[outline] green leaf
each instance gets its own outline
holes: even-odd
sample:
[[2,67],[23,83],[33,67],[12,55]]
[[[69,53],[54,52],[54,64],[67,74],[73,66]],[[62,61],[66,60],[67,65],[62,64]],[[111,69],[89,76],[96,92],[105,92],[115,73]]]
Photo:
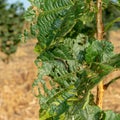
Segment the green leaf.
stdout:
[[33,19],[35,19],[36,14],[35,9],[34,11],[32,7],[31,7],[29,8],[28,9],[25,13],[24,18],[28,21],[30,22],[31,21],[32,23]]
[[[37,22],[38,20],[37,24],[39,28],[38,39],[41,44],[41,41],[43,45],[42,46],[40,47],[45,46],[45,48],[50,45],[53,40],[54,40],[57,33],[56,29],[58,29],[61,25],[64,17],[67,11],[73,4],[74,3],[70,0],[64,0],[66,1],[61,0],[57,1],[59,0],[55,1],[53,0],[49,1],[50,0],[46,1],[41,1],[41,5],[43,4],[45,5],[40,7],[42,8],[40,8],[42,11],[39,16]],[[48,5],[49,3],[49,7]]]
[[120,68],[120,54],[117,54],[115,55],[108,61],[106,63],[116,68]]
[[117,18],[108,23],[107,24],[105,27],[105,31],[107,31],[112,27],[114,23],[119,22],[120,22],[120,17],[117,17]]
[[101,120],[119,120],[120,118],[120,114],[116,114],[112,111],[105,111],[103,117],[103,119]]
[[[39,7],[39,12],[38,10],[39,15],[34,18],[34,13],[33,15],[31,14],[36,21],[36,19],[37,17],[37,21],[35,25],[37,29],[32,28],[31,31],[38,39],[38,43],[36,48],[37,52],[41,53],[43,51],[52,45],[53,45],[56,43],[68,34],[73,28],[77,23],[80,19],[83,23],[84,22],[86,18],[87,23],[89,23],[93,20],[95,12],[91,12],[87,14],[85,14],[88,9],[89,12],[89,8],[88,6],[91,3],[86,3],[88,4],[87,6],[84,2],[68,0],[56,0],[46,1],[42,0],[40,1],[32,2],[38,9]],[[37,2],[41,4],[38,6],[37,7]],[[88,19],[90,19],[90,21],[88,22]],[[36,34],[34,34],[35,32],[36,30]],[[31,17],[30,17],[31,19],[33,18]],[[29,20],[29,15],[28,18]],[[27,13],[29,13],[28,11]],[[84,15],[84,19],[83,17]],[[67,25],[66,23],[67,21]]]
[[72,114],[68,116],[71,116],[67,119],[72,120],[72,119],[77,120],[100,120],[102,114],[101,113],[100,107],[99,109],[97,106],[92,106],[88,105],[84,108],[86,109],[82,109],[78,107],[80,106],[76,105],[75,104],[75,109],[74,107],[73,112],[72,110],[70,114]]
[[109,42],[104,40],[102,41],[95,40],[97,41],[93,41],[91,45],[87,47],[89,48],[86,49],[86,53],[85,58],[87,63],[98,62],[104,62],[109,60],[113,55],[113,45]]
[[[39,71],[37,80],[35,80],[33,85],[34,87],[38,85],[39,83],[41,89],[40,90],[38,96],[40,100],[41,110],[41,119],[54,118],[55,120],[60,118],[64,116],[66,111],[69,111],[69,107],[73,105],[74,107],[74,100],[76,101],[75,103],[79,103],[80,101],[80,105],[81,109],[87,107],[85,106],[89,104],[90,96],[89,91],[103,79],[103,78],[114,70],[114,67],[109,65],[109,64],[100,63],[96,61],[92,62],[91,66],[87,66],[86,64],[80,64],[86,59],[80,59],[79,55],[81,50],[84,51],[90,47],[88,46],[92,46],[94,45],[93,49],[97,48],[97,52],[99,53],[103,52],[103,54],[107,54],[110,49],[112,52],[112,47],[108,49],[109,45],[111,45],[112,44],[101,42],[103,41],[99,42],[95,41],[94,43],[89,43],[87,36],[85,36],[81,34],[80,34],[75,38],[77,39],[72,39],[68,38],[63,41],[61,39],[61,42],[47,49],[43,52],[42,52],[38,58],[38,65],[40,60],[41,62],[42,60],[42,66],[38,67]],[[104,50],[105,51],[101,50],[99,45],[103,46],[105,43]],[[49,79],[47,81],[43,78],[46,76],[49,76]],[[49,86],[46,84],[50,84]],[[41,92],[44,91],[44,93]]]

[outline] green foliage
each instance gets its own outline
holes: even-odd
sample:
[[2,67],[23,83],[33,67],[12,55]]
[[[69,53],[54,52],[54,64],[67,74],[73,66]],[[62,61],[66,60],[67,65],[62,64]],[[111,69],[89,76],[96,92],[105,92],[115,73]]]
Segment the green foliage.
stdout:
[[116,55],[113,51],[113,46],[110,42],[105,40],[101,41],[97,41],[94,37],[95,27],[92,31],[90,35],[89,34],[88,28],[91,28],[91,24],[95,23],[96,9],[96,3],[93,2],[91,11],[91,0],[84,1],[76,0],[30,0],[34,7],[29,8],[28,13],[27,11],[26,16],[31,23],[31,32],[34,36],[38,38],[38,42],[35,48],[39,55],[36,60],[36,64],[38,68],[38,78],[33,82],[33,87],[38,87],[38,94],[36,95],[40,101],[40,120],[108,120],[111,116],[111,120],[115,120],[120,119],[119,114],[116,114],[111,111],[103,111],[95,105],[93,95],[91,94],[91,90],[95,86],[107,75],[116,69],[120,68],[120,54]]
[[103,13],[103,19],[105,26],[105,31],[106,33],[109,29],[114,28],[120,28],[120,3],[118,2],[119,0],[114,1],[114,2],[111,0],[112,1],[108,0],[109,1],[106,8],[105,9]]
[[24,23],[23,12],[24,14],[24,9],[22,3],[17,3],[10,5],[6,4],[6,1],[4,0],[0,0],[0,17],[1,15],[0,20],[0,48],[2,52],[9,56],[10,55],[15,52],[16,52],[17,46],[20,41],[19,36],[18,38],[18,34],[21,34]]

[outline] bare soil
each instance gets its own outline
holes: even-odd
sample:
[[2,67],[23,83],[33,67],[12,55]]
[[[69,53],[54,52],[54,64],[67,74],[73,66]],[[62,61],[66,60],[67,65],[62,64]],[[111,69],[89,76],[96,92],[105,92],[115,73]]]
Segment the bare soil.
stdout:
[[[32,84],[37,75],[37,69],[34,63],[35,57],[36,59],[36,55],[33,51],[36,40],[29,40],[28,42],[24,44],[20,44],[20,45],[17,51],[10,59],[9,64],[4,63],[1,59],[0,62],[0,120],[38,120],[39,118],[39,102],[37,98],[34,95],[32,91]],[[111,109],[115,111],[120,113],[120,88],[119,90],[120,85],[120,81],[118,80],[113,84],[109,87],[107,91],[105,91],[104,99],[104,103],[103,103],[105,111],[106,110]],[[115,31],[117,32],[111,32],[110,36],[110,40],[112,41],[115,46],[115,52],[120,53],[120,31]],[[110,78],[114,78],[116,76],[120,75],[120,71],[116,71],[118,72],[113,73],[107,77],[107,82]],[[0,52],[0,56],[4,57],[5,56],[1,53]]]

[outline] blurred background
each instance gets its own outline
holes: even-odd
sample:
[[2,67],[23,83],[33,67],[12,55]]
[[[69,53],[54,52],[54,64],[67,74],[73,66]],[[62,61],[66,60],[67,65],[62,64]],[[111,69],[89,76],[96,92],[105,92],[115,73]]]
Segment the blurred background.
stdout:
[[23,31],[26,27],[27,24],[23,16],[26,10],[30,5],[30,3],[26,0],[0,0],[0,120],[38,120],[39,118],[39,103],[32,92],[32,84],[34,80],[37,75],[37,70],[34,64],[34,59],[35,61],[36,56],[34,52],[34,46],[37,40],[33,39],[32,39],[26,43],[20,40],[21,36],[20,36]]
[[23,3],[24,8],[26,9],[30,6],[30,2],[27,0],[7,0],[7,3],[10,4],[17,2],[19,2]]
[[[37,55],[34,51],[34,47],[36,43],[36,39],[32,37],[25,43],[20,39],[23,31],[25,29],[30,25],[25,21],[24,16],[24,14],[27,9],[30,5],[29,1],[25,0],[0,0],[0,120],[38,120],[39,118],[39,103],[32,92],[32,84],[37,75],[37,69],[34,63],[34,59],[35,60]],[[105,91],[104,102],[104,108],[105,110],[112,109],[112,110],[120,113],[120,93],[119,89],[120,85],[120,81],[118,80],[113,84],[109,87],[107,91]],[[120,22],[115,22],[114,26],[110,29],[109,28],[109,33],[107,33],[107,39],[111,41],[114,45],[115,47],[114,51],[117,53],[120,53]],[[115,8],[114,6],[110,5],[109,5],[108,9],[105,10],[103,19],[105,24],[106,24],[112,20],[117,17],[120,17],[120,8]],[[117,71],[108,76],[107,78],[109,81],[109,78],[113,78],[118,75],[120,75],[120,71]]]

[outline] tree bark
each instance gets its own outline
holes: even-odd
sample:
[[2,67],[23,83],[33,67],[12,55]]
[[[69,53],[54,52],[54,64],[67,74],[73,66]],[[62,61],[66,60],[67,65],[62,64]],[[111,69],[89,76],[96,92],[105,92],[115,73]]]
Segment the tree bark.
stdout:
[[[103,38],[103,34],[104,32],[103,27],[102,14],[102,0],[97,0],[97,11],[98,9],[97,14],[97,38],[98,40],[102,40]],[[97,95],[96,102],[98,106],[102,109],[103,99],[104,90],[103,87],[103,81],[101,81],[98,86],[97,89]]]

